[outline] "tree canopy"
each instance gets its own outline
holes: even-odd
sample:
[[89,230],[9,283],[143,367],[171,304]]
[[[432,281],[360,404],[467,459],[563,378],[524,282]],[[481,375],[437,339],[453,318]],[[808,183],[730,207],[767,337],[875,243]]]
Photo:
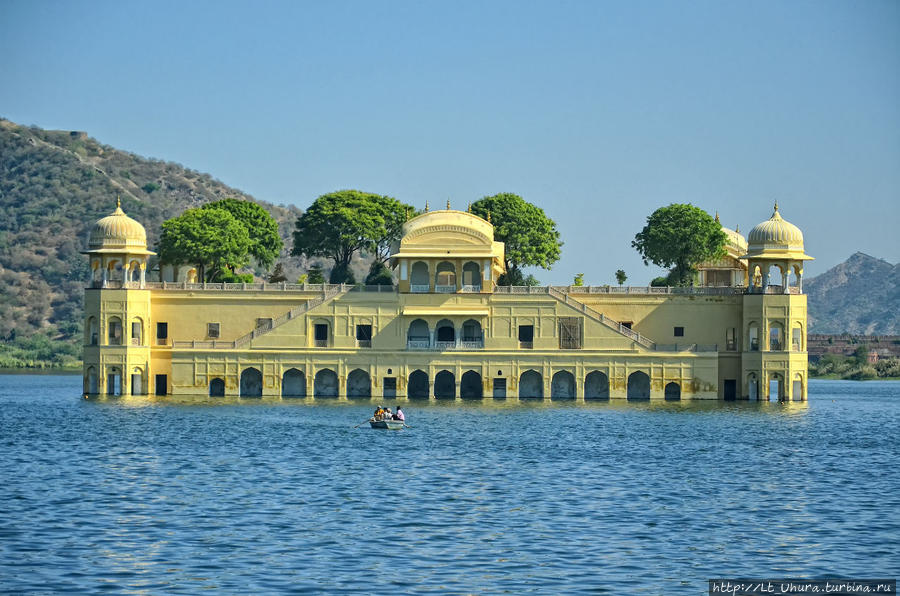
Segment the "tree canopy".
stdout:
[[199,264],[201,280],[209,281],[218,281],[227,269],[234,269],[247,264],[250,244],[250,238],[246,227],[226,210],[196,208],[185,211],[182,215],[163,222],[158,248],[161,263],[177,265],[182,264]]
[[671,269],[670,280],[679,285],[688,285],[692,281],[696,266],[699,262],[724,256],[726,236],[721,227],[710,215],[701,209],[689,204],[673,204],[656,210],[647,219],[647,223],[631,244],[641,255],[645,264],[653,263],[659,266]]
[[278,225],[276,221],[266,209],[254,202],[232,198],[228,198],[202,205],[202,209],[221,209],[227,211],[247,229],[250,241],[248,252],[260,266],[267,270],[271,267],[283,247],[283,243],[279,234]]
[[293,236],[292,255],[311,257],[326,257],[335,261],[329,279],[330,283],[352,283],[351,260],[356,253],[363,250],[372,252],[378,262],[384,262],[389,255],[390,245],[398,238],[409,207],[390,197],[354,190],[343,190],[320,196],[298,219]]
[[520,269],[525,266],[538,266],[548,270],[560,257],[560,251],[562,244],[555,222],[546,216],[542,209],[526,201],[520,196],[510,193],[502,193],[491,196],[487,196],[472,204],[471,211],[487,220],[489,214],[494,227],[494,239],[505,243],[506,273],[497,281],[501,285],[518,285],[526,280]]

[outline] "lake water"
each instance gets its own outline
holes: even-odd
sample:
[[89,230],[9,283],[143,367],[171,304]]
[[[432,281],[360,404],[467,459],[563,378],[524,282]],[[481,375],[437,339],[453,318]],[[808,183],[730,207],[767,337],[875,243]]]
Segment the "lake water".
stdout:
[[175,402],[153,398],[82,400],[78,376],[0,376],[0,592],[220,593],[517,593],[701,594],[711,577],[897,577],[900,573],[900,382],[811,381],[809,404],[726,403],[408,403],[408,429],[392,432],[352,427],[372,413],[374,402]]

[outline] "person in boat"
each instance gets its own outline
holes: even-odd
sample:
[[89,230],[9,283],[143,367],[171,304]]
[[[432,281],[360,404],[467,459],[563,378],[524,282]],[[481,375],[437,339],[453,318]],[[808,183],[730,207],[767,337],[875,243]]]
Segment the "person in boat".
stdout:
[[395,412],[392,417],[393,420],[405,421],[405,416],[401,409],[399,405],[398,405]]
[[378,421],[383,419],[384,411],[385,410],[381,407],[383,406],[378,406],[375,411],[373,415],[373,420]]
[[390,408],[386,408],[384,411],[383,415],[383,419],[387,420],[391,420],[393,417],[393,415]]

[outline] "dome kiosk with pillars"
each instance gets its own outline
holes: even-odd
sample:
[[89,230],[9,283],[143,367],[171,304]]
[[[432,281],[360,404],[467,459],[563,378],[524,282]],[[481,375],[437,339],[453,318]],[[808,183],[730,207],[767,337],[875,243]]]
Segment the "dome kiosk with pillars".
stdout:
[[[744,351],[742,361],[744,395],[752,399],[777,399],[783,401],[805,401],[807,397],[808,358],[806,345],[807,299],[802,292],[803,262],[814,258],[805,254],[803,235],[801,229],[782,218],[776,201],[772,216],[752,229],[749,235],[747,253],[741,258],[748,262],[749,288],[743,300]],[[791,285],[792,274],[796,281]]]
[[149,257],[155,254],[147,249],[146,230],[140,223],[127,216],[118,200],[115,211],[95,223],[88,234],[88,250],[82,252],[90,258],[91,280],[85,294],[84,390],[86,394],[104,393],[110,395],[135,394],[147,394],[150,357],[148,337],[150,320],[150,292],[147,288],[146,274]]

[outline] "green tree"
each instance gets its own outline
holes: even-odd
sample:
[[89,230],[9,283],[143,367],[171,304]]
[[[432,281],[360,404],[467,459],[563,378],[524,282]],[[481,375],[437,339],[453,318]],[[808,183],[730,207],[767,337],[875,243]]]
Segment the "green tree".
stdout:
[[163,222],[158,248],[161,263],[174,265],[191,264],[200,266],[200,278],[209,281],[218,281],[226,269],[233,270],[248,263],[248,253],[250,242],[249,235],[244,225],[225,210],[196,208],[185,211],[182,215]]
[[317,265],[313,265],[309,268],[307,276],[306,283],[315,284],[325,284],[325,279],[322,270],[321,266]]
[[584,285],[584,273],[579,273],[574,276],[573,286],[578,287],[580,287]]
[[292,254],[298,256],[331,258],[335,263],[330,275],[330,283],[353,283],[353,275],[349,265],[355,253],[364,250],[378,253],[391,243],[402,225],[402,220],[392,233],[397,220],[389,215],[402,213],[405,221],[405,206],[399,208],[400,203],[390,198],[355,190],[343,190],[320,196],[296,222],[296,229],[293,233],[293,243]]
[[268,283],[275,283],[286,282],[287,278],[284,272],[282,263],[280,262],[276,264],[274,269],[268,279]]
[[647,219],[647,224],[635,237],[632,245],[642,256],[645,264],[653,263],[661,267],[670,268],[677,285],[689,285],[693,277],[696,265],[702,261],[723,256],[726,237],[719,224],[703,210],[690,204],[673,204],[656,210]]
[[562,243],[555,222],[546,216],[543,210],[512,193],[502,193],[485,197],[472,204],[471,211],[486,220],[489,215],[494,227],[494,239],[505,243],[506,273],[499,278],[498,285],[518,285],[517,281],[525,279],[520,269],[525,266],[537,266],[548,270],[560,257],[560,250]]
[[265,208],[251,201],[227,198],[203,205],[202,209],[221,209],[227,211],[236,219],[244,225],[248,232],[250,240],[249,254],[253,257],[260,266],[267,270],[274,262],[283,247],[283,243],[279,233],[277,222]]
[[369,272],[365,280],[365,285],[393,285],[393,278],[392,273],[389,268],[377,260],[372,262]]
[[621,287],[624,284],[627,279],[627,276],[624,270],[620,269],[615,272],[615,276],[618,283]]
[[388,196],[374,195],[368,197],[374,204],[383,222],[374,239],[375,250],[374,254],[376,263],[385,264],[390,255],[392,245],[400,239],[403,224],[412,216],[417,213],[413,207]]

